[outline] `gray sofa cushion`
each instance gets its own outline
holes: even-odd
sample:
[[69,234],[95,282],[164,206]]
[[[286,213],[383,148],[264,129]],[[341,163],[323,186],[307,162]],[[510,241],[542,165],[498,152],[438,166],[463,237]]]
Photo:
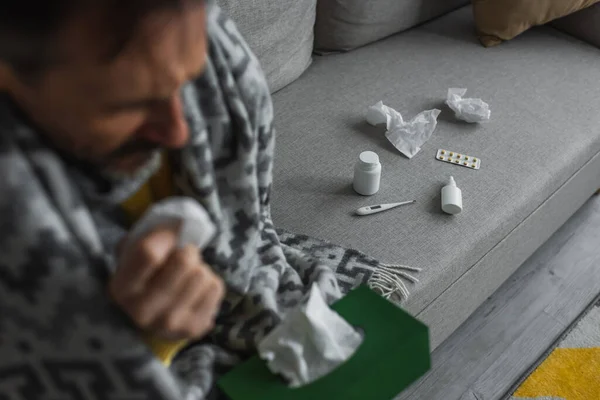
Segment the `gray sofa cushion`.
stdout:
[[410,28],[428,20],[444,14],[465,4],[469,1],[467,0],[328,0],[318,0],[317,9],[317,19],[315,29],[315,49],[322,54],[338,51],[346,51],[375,41]]
[[[535,227],[517,229],[530,223],[532,213],[600,151],[600,114],[598,49],[550,27],[535,28],[498,48],[484,49],[476,39],[471,8],[467,7],[426,25],[348,53],[316,58],[312,67],[298,81],[274,95],[278,138],[272,212],[276,225],[363,251],[386,262],[424,268],[404,307],[415,315],[423,315],[431,325],[433,345],[437,345],[517,268],[507,257],[485,273],[483,282],[442,297],[463,276],[470,276],[474,266],[514,232],[528,232],[502,251],[506,255],[527,257],[536,248],[529,236],[559,227],[547,222],[564,210],[553,210]],[[402,156],[387,141],[381,129],[368,126],[364,121],[365,108],[380,100],[411,118],[422,110],[437,107],[443,109],[436,132],[411,161]],[[491,104],[492,121],[480,126],[458,122],[443,104],[448,87],[467,87],[469,96],[480,97]],[[351,192],[353,166],[361,150],[376,150],[383,164],[382,189],[377,195],[366,199]],[[440,190],[452,174],[463,191],[464,213],[454,217],[440,213]],[[474,171],[434,160],[438,148],[446,148],[482,158],[482,170]],[[353,217],[352,211],[364,205],[416,199],[418,204],[368,217]],[[581,204],[568,198],[560,203],[567,215]],[[598,187],[590,187],[587,195],[591,194]],[[451,301],[435,302],[448,297]]]
[[272,93],[294,81],[307,69],[311,62],[314,39],[313,30],[316,12],[316,0],[218,0],[219,4],[232,18],[250,46],[259,59],[267,77]]
[[588,8],[580,11],[576,13],[553,22],[552,25],[557,28],[576,37],[600,48],[600,3]]

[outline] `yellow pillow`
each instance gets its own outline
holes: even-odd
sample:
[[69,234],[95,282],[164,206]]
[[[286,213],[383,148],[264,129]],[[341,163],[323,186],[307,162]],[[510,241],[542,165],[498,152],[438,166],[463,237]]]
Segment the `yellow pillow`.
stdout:
[[573,13],[596,3],[600,0],[473,0],[473,7],[476,24],[480,40],[484,46],[489,47],[499,44],[503,41],[511,39],[522,33],[531,27],[544,24],[553,20]]

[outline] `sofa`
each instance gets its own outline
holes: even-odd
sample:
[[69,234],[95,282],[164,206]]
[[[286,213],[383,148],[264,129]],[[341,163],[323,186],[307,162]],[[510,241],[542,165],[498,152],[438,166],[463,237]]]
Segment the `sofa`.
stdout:
[[[385,262],[422,268],[416,284],[410,284],[411,296],[400,305],[430,327],[432,349],[440,345],[539,247],[600,187],[600,4],[527,32],[497,47],[485,48],[478,42],[470,3],[463,0],[218,0],[234,20],[261,61],[273,93],[277,132],[277,146],[272,212],[276,226],[356,249]],[[404,157],[386,140],[383,129],[365,123],[366,109],[380,100],[410,118],[429,108],[442,110],[435,133],[412,160]],[[489,102],[493,114],[489,123],[473,125],[457,120],[444,102],[449,87],[466,87],[469,95]],[[360,152],[368,150],[377,152],[383,165],[382,188],[374,197],[363,197],[353,192],[351,185],[354,165]],[[452,174],[463,192],[464,211],[451,217],[440,210],[440,191]],[[477,171],[436,161],[437,149],[448,149],[481,158],[483,167]],[[367,217],[357,217],[352,212],[360,206],[416,199],[415,205]]]

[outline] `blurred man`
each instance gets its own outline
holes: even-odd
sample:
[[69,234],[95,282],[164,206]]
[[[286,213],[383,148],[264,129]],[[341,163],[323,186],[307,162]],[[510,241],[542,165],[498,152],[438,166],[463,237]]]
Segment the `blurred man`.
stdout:
[[[257,62],[231,21],[209,0],[4,0],[0,8],[0,189],[0,300],[0,392],[32,398],[57,398],[69,393],[91,393],[99,398],[122,398],[143,392],[147,398],[204,398],[213,387],[215,367],[235,364],[237,354],[250,354],[259,340],[293,307],[299,303],[315,281],[330,301],[340,296],[332,270],[281,244],[271,222],[269,210],[274,142],[270,94]],[[218,236],[204,252],[193,246],[177,248],[178,230],[173,226],[156,229],[133,243],[124,241],[128,231],[153,203],[179,195],[197,200],[218,227]]]

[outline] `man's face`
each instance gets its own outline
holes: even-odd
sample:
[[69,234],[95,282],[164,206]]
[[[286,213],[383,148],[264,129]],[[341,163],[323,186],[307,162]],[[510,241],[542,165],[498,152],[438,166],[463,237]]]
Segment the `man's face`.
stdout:
[[204,5],[186,5],[183,10],[163,10],[152,13],[143,19],[123,51],[114,59],[107,61],[101,58],[111,33],[91,15],[76,16],[61,33],[58,43],[65,53],[65,62],[44,72],[38,81],[31,83],[22,82],[13,75],[10,84],[6,84],[9,93],[55,146],[80,159],[115,173],[132,173],[147,163],[159,148],[180,148],[188,142],[189,134],[180,99],[180,91],[184,83],[202,73],[206,59],[206,30]]

